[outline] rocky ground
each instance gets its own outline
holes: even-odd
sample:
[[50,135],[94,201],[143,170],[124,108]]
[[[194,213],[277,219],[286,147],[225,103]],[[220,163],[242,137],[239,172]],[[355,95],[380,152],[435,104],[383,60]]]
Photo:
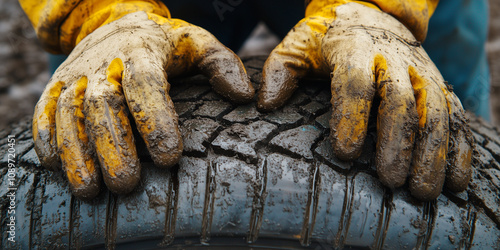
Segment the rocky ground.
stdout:
[[[31,115],[37,100],[49,78],[47,71],[47,54],[41,49],[31,25],[16,0],[0,0],[0,46],[0,131],[13,122],[24,116]],[[500,25],[500,1],[490,0],[492,18],[490,32],[490,40],[487,46],[492,75],[492,85],[491,89],[493,110],[493,122],[500,126]],[[245,56],[251,55],[254,49],[258,55],[269,51],[277,39],[258,30],[254,33],[257,43],[248,43],[246,48],[239,53]],[[268,39],[264,43],[264,49],[257,49],[259,38]]]
[[34,106],[40,95],[49,77],[47,70],[47,55],[41,48],[29,21],[16,0],[0,0],[0,42],[0,130],[24,116],[32,114]]

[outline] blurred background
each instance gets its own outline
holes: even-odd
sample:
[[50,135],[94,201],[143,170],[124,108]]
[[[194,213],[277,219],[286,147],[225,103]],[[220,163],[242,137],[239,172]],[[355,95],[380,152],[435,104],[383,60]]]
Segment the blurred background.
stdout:
[[[16,0],[0,0],[0,131],[23,117],[32,115],[34,107],[45,85],[49,81],[48,64],[48,56],[41,48],[29,21]],[[490,89],[493,113],[492,122],[500,127],[500,0],[490,0],[490,30],[487,50],[491,68],[492,80]],[[254,55],[267,55],[279,41],[277,37],[267,31],[265,25],[259,25],[254,31],[252,35],[238,54],[243,57]]]

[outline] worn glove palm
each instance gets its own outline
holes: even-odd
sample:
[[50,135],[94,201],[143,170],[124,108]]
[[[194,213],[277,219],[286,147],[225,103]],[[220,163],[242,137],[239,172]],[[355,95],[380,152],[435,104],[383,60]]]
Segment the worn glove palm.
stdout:
[[[43,165],[54,170],[59,169],[60,159],[74,194],[81,198],[91,198],[99,193],[101,170],[107,187],[113,192],[124,193],[131,191],[138,183],[140,176],[140,167],[128,114],[130,112],[155,164],[161,167],[168,167],[176,164],[182,153],[182,141],[178,126],[178,118],[168,93],[170,87],[166,76],[172,76],[192,70],[199,70],[209,77],[215,91],[237,103],[249,102],[253,98],[254,92],[241,62],[235,54],[225,47],[205,30],[180,20],[170,19],[144,12],[135,12],[99,28],[88,35],[75,47],[67,59],[55,72],[36,106],[33,122],[33,135],[36,151]],[[100,164],[96,160],[96,154]]]
[[263,110],[270,110],[283,105],[296,88],[298,79],[309,74],[326,75],[330,74],[333,112],[330,122],[331,131],[330,136],[336,154],[340,159],[350,160],[359,157],[367,132],[368,119],[374,98],[379,98],[377,124],[376,167],[381,182],[391,188],[402,186],[410,174],[410,189],[413,195],[422,200],[432,200],[440,194],[445,178],[448,187],[454,191],[465,190],[471,176],[471,138],[460,102],[412,33],[396,19],[368,3],[343,3],[325,6],[300,21],[271,54],[264,67],[262,88],[259,93],[258,107]]

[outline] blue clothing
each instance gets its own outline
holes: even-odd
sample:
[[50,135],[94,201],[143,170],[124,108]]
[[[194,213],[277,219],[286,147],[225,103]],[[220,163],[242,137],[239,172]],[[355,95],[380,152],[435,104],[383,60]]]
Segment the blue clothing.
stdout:
[[488,0],[441,0],[434,14],[430,20],[427,38],[423,45],[427,52],[442,74],[445,80],[452,84],[455,92],[462,102],[465,109],[473,112],[487,120],[490,120],[490,75],[485,46],[488,34],[488,22],[489,18],[488,9]]
[[[454,90],[463,103],[464,108],[472,111],[488,120],[490,119],[489,93],[490,85],[490,79],[485,47],[487,37],[488,19],[488,0],[441,0],[429,24],[429,31],[424,46],[429,55],[443,75],[446,80],[454,86]],[[162,0],[170,10],[173,18],[178,18],[202,27],[206,29],[217,37],[221,42],[234,51],[238,51],[259,21],[263,21],[273,33],[282,39],[304,15],[305,9],[303,0],[254,0],[250,1],[240,0],[216,0],[212,1],[190,0]],[[61,58],[51,57],[51,69],[55,70],[61,62]]]

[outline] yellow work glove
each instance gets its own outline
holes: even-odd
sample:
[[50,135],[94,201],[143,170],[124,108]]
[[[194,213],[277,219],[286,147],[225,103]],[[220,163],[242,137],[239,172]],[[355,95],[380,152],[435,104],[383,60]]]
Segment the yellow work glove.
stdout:
[[330,137],[334,151],[339,158],[349,160],[359,157],[367,134],[368,118],[375,98],[379,101],[377,120],[376,166],[379,178],[384,185],[391,188],[402,186],[409,175],[409,186],[412,194],[420,200],[430,200],[439,196],[446,178],[446,186],[453,191],[461,191],[466,188],[471,176],[472,140],[460,102],[410,30],[399,21],[370,3],[358,1],[312,1],[307,8],[306,17],[297,24],[274,50],[266,62],[263,71],[263,84],[258,97],[258,107],[262,110],[271,110],[283,105],[297,87],[297,80],[307,75],[330,75],[333,113],[330,122]]
[[[108,188],[115,193],[128,193],[138,184],[140,177],[140,166],[130,122],[134,122],[145,143],[155,164],[160,167],[170,167],[177,163],[182,154],[183,147],[178,125],[178,117],[168,93],[170,86],[166,78],[197,69],[210,78],[210,82],[216,92],[236,103],[250,102],[254,95],[254,90],[248,79],[243,65],[237,56],[218,41],[215,37],[205,30],[180,20],[166,18],[153,13],[139,12],[132,13],[99,27],[81,40],[54,74],[45,89],[35,109],[33,121],[33,135],[36,151],[43,166],[55,170],[60,169],[60,160],[75,196],[86,199],[96,196],[99,192],[101,173]],[[129,112],[135,121],[127,119]]]

